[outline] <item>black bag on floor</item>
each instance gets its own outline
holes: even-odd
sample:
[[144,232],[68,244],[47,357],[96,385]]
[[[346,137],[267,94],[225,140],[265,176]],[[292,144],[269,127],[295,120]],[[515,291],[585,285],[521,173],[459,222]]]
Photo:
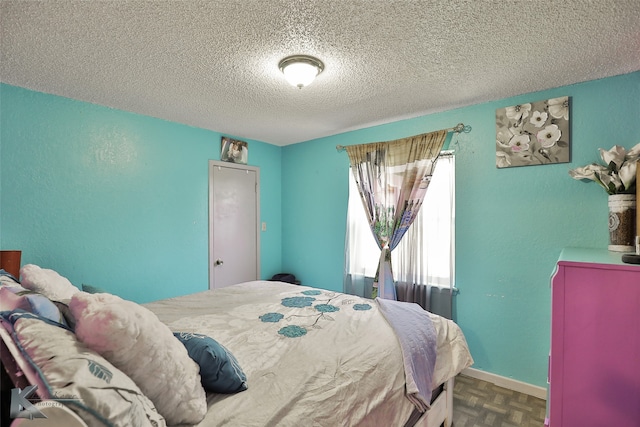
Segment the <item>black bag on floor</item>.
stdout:
[[285,282],[293,284],[296,284],[296,279],[294,275],[293,274],[285,273],[278,273],[280,274],[276,274],[269,280],[274,281],[278,281]]

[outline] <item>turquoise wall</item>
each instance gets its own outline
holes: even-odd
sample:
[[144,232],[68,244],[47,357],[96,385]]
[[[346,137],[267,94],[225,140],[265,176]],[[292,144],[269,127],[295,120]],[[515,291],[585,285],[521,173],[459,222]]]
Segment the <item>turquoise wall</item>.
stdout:
[[[299,276],[303,283],[341,291],[348,187],[348,161],[346,153],[336,151],[335,146],[389,140],[453,126],[460,122],[470,125],[472,132],[453,138],[452,146],[456,151],[456,285],[460,290],[456,303],[457,320],[465,334],[475,360],[475,368],[540,386],[546,386],[550,320],[550,297],[549,280],[561,248],[568,246],[606,248],[608,243],[608,220],[607,195],[596,184],[577,181],[569,178],[568,169],[599,160],[598,147],[609,148],[615,144],[631,147],[640,142],[640,72],[523,95],[347,133],[284,147],[282,155],[283,205],[282,219],[283,229],[282,251],[283,268]],[[503,169],[495,167],[495,110],[520,103],[531,102],[566,95],[571,97],[571,125],[572,163]]]
[[[31,263],[56,270],[77,286],[87,282],[134,301],[144,302],[208,289],[208,159],[219,160],[221,134],[214,132],[2,84],[0,88],[1,143],[0,148],[0,246],[4,249],[22,249],[22,264]],[[281,148],[257,141],[249,141],[249,164],[261,167],[261,220],[268,223],[268,230],[261,234],[261,276],[266,279],[281,270]]]
[[[456,259],[457,315],[479,369],[541,386],[545,386],[549,343],[550,298],[549,279],[560,251],[565,246],[607,248],[607,198],[598,186],[569,178],[568,169],[598,160],[597,148],[618,144],[630,147],[640,141],[640,71],[631,74],[554,89],[448,111],[283,147],[250,141],[249,163],[261,167],[261,220],[268,222],[268,231],[261,233],[262,278],[284,270],[295,273],[304,284],[341,291],[349,164],[346,154],[335,151],[335,146],[394,139],[448,127],[463,121],[474,129],[452,140],[456,152],[457,254]],[[23,249],[23,262],[56,269],[76,284],[90,283],[139,302],[199,291],[207,288],[207,160],[219,158],[220,133],[209,131],[0,84],[0,246],[4,249]],[[565,95],[571,96],[572,163],[497,170],[495,166],[495,109]]]

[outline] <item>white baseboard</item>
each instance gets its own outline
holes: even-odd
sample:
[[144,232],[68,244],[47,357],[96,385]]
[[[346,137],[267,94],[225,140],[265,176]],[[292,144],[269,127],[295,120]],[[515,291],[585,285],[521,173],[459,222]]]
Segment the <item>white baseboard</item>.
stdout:
[[474,378],[489,382],[501,387],[518,392],[533,396],[541,399],[546,400],[547,396],[547,389],[543,387],[537,386],[495,374],[472,368],[467,368],[461,372],[461,374]]

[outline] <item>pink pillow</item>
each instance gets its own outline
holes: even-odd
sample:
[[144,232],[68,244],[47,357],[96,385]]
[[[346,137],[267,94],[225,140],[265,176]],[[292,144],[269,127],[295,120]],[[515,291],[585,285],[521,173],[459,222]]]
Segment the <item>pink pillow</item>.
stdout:
[[185,348],[166,325],[160,322],[156,315],[146,308],[108,293],[91,294],[84,292],[77,292],[71,299],[69,307],[76,320],[76,335],[85,345],[98,353],[130,377],[153,403],[158,411],[166,420],[168,425],[181,424],[197,424],[204,418],[207,408],[205,391],[202,387],[198,364],[190,358]]

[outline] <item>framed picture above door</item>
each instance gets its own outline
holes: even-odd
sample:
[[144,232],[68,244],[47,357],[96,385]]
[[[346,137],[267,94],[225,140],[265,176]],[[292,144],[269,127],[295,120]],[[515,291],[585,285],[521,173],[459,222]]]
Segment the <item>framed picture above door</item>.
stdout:
[[247,164],[248,160],[248,143],[244,141],[237,140],[226,137],[221,137],[221,152],[220,157],[222,161],[240,164]]

